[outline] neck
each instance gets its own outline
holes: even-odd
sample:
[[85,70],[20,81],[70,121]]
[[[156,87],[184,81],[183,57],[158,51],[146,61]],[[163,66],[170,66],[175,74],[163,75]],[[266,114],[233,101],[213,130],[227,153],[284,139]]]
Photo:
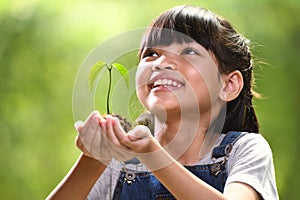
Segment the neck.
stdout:
[[210,119],[202,115],[200,120],[199,113],[197,117],[196,115],[174,117],[167,117],[164,119],[156,117],[155,120],[155,137],[166,150],[177,160],[182,164],[187,165],[193,164],[197,162],[210,150],[211,146],[214,142],[218,134],[213,134],[208,131],[208,128],[210,124]]

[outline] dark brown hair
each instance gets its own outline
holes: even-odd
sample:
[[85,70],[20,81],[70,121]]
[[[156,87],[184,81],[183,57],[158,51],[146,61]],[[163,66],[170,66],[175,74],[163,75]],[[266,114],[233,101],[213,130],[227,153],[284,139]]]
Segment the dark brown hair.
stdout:
[[[226,103],[226,116],[224,125],[222,129],[223,134],[229,131],[236,131],[259,132],[259,126],[252,102],[253,93],[252,89],[253,79],[253,75],[252,56],[249,45],[250,41],[236,31],[230,23],[226,20],[212,12],[206,9],[194,6],[178,6],[163,13],[154,20],[149,27],[144,36],[141,43],[141,51],[146,47],[160,45],[169,45],[173,42],[190,42],[194,40],[208,50],[213,52],[217,60],[220,73],[229,73],[235,70],[239,70],[243,76],[244,86],[238,97],[232,101]],[[183,34],[174,34],[179,32]]]

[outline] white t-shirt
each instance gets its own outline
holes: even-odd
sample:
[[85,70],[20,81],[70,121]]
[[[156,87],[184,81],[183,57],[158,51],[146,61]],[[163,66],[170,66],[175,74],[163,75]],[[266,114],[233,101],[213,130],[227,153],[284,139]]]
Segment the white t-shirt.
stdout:
[[[274,167],[271,148],[262,135],[254,133],[248,133],[239,139],[234,145],[230,153],[228,160],[228,177],[225,186],[233,182],[242,182],[247,184],[254,188],[262,197],[265,200],[277,200],[279,199],[276,186]],[[105,199],[108,200],[112,199],[117,180],[119,176],[120,171],[124,165],[117,161],[113,160],[98,180],[90,192],[88,199],[95,200],[101,200]],[[219,146],[226,134],[221,134],[215,143],[214,146],[196,165],[212,164],[214,162],[211,158],[213,148]],[[129,168],[140,171],[148,171],[144,166],[125,165]],[[220,158],[215,161],[216,163],[224,158]]]

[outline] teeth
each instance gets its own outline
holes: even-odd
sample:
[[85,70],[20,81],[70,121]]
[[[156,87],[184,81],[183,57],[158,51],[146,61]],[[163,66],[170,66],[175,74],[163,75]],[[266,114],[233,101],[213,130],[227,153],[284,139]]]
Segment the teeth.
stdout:
[[181,87],[181,84],[177,82],[170,79],[159,79],[154,82],[154,87],[161,85],[162,86],[170,86],[177,87]]
[[163,80],[159,79],[154,82],[154,86],[161,85],[162,85],[162,81]]

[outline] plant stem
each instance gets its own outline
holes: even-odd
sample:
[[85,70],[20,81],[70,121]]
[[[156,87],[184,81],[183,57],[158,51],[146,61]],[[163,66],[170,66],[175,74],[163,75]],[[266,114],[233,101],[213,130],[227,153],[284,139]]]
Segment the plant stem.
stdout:
[[110,104],[110,96],[111,86],[112,82],[111,84],[112,80],[112,76],[111,72],[112,74],[111,70],[112,72],[112,67],[107,67],[107,68],[109,72],[109,83],[107,97],[107,114],[111,114],[110,107],[109,102]]

